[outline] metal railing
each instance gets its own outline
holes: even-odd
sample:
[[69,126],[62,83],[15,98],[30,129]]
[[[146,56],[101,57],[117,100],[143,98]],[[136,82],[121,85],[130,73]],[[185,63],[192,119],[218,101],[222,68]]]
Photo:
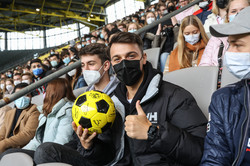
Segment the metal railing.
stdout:
[[[44,85],[53,80],[59,77],[76,68],[81,66],[81,62],[79,61],[78,61],[73,64],[63,68],[63,69],[60,70],[55,72],[44,78],[34,83],[33,83],[17,92],[11,95],[7,98],[0,100],[0,108],[13,101],[22,96],[27,94],[43,85]],[[162,18],[142,28],[135,32],[136,34],[140,34],[143,32],[147,31],[161,23],[167,20],[183,11],[192,6],[202,1],[203,0],[196,0],[181,8],[180,9],[168,14]]]

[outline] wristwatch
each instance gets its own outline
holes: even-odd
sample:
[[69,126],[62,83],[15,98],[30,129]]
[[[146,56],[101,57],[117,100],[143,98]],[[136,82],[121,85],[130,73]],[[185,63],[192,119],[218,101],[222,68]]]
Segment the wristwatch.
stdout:
[[148,139],[146,140],[153,141],[157,136],[158,127],[157,126],[152,124],[149,128],[148,131]]

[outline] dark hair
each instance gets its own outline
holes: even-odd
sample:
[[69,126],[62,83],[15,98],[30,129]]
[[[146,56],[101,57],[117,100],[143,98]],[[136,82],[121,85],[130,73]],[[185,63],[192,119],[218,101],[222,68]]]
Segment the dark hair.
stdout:
[[23,75],[20,73],[16,73],[12,76],[21,75],[19,76]]
[[30,63],[30,67],[32,64],[33,63],[40,63],[42,66],[42,61],[39,59],[32,59]]
[[70,55],[69,51],[67,50],[69,49],[62,49],[60,56],[62,60],[65,55]]
[[50,58],[56,56],[58,58],[56,59],[61,59],[59,58],[59,54],[52,54],[48,57]]
[[102,63],[103,63],[108,60],[109,61],[110,61],[110,57],[107,55],[106,48],[105,44],[97,43],[94,43],[90,44],[82,48],[81,49],[78,55],[80,57],[88,54],[89,55],[96,55],[100,58]]
[[108,32],[108,36],[107,41],[111,40],[110,39],[110,36],[116,33],[122,32],[117,28],[113,28],[112,30]]
[[20,83],[16,85],[13,90],[13,93],[15,93],[16,89],[22,89],[28,86],[28,84],[26,83]]
[[77,51],[76,48],[72,47],[71,46],[69,50],[75,53],[76,55]]
[[124,43],[133,44],[137,44],[139,48],[140,49],[142,54],[143,54],[143,42],[139,35],[138,35],[134,33],[124,32],[120,32],[115,34],[112,36],[110,43],[109,41],[109,46],[107,50],[107,55],[108,53],[109,58],[111,58],[110,53],[110,49],[112,45],[112,44],[117,43]]
[[61,100],[61,99],[65,97],[69,100],[73,102],[75,99],[75,95],[74,97],[73,91],[69,83],[66,79],[62,78],[58,78],[48,83],[48,85],[46,89],[46,94],[44,99],[43,110],[44,115],[47,116],[52,110],[52,109],[57,102]]

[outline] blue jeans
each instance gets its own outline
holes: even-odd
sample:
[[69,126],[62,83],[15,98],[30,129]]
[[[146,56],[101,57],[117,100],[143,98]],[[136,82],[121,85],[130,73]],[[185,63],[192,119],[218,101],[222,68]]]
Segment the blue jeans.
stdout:
[[160,56],[160,69],[162,73],[164,70],[167,59],[167,58],[169,54],[168,52],[163,52]]

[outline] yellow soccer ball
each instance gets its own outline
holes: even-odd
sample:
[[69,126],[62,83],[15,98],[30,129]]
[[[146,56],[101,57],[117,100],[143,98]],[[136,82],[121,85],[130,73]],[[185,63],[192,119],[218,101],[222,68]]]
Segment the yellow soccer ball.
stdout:
[[81,125],[83,128],[88,128],[89,134],[91,134],[95,132],[99,134],[110,128],[113,124],[116,116],[116,110],[114,104],[112,100],[107,94],[97,91],[91,90],[93,91],[88,91],[82,94],[76,99],[72,108],[72,117],[77,126]]

